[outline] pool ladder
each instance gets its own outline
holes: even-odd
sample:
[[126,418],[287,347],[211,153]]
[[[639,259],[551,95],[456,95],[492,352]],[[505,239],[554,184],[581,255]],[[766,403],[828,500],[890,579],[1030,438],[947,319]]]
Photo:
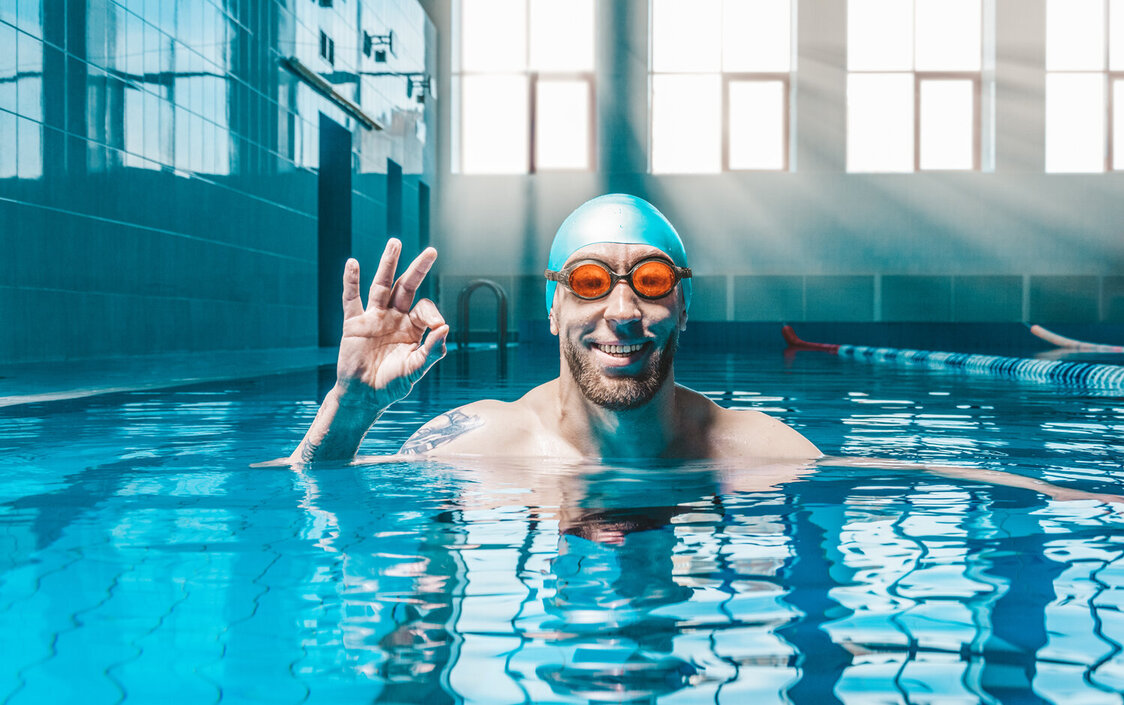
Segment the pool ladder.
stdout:
[[494,281],[486,279],[477,279],[468,283],[458,294],[457,305],[458,314],[456,340],[460,357],[467,352],[470,335],[470,300],[473,293],[480,288],[490,289],[496,297],[497,305],[497,341],[498,369],[501,376],[506,375],[507,310],[508,306],[506,293],[502,287]]

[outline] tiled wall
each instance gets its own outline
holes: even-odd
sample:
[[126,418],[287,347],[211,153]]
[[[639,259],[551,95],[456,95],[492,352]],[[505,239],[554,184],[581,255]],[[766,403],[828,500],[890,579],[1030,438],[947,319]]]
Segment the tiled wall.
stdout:
[[[407,96],[405,77],[365,75],[370,73],[435,71],[436,33],[417,0],[74,0],[0,0],[0,362],[61,359],[183,350],[268,348],[316,345],[318,119],[323,112],[353,134],[353,250],[369,279],[387,234],[387,159],[403,166],[403,235],[409,251],[418,249],[418,183],[433,184],[436,160],[433,109]],[[283,66],[288,57],[296,57],[384,127],[372,131]],[[362,31],[379,34],[394,29],[397,54],[379,64],[361,53]],[[319,56],[321,30],[334,39],[334,67]]]
[[[896,275],[703,275],[694,278],[691,321],[787,322],[955,322],[1124,323],[1124,276]],[[473,280],[483,278],[498,282],[508,294],[508,329],[517,330],[529,320],[547,326],[542,276],[481,275],[452,274],[441,277],[441,303],[448,321],[456,323],[458,293]],[[496,317],[495,296],[480,290],[471,297],[469,314],[475,340],[493,340]]]

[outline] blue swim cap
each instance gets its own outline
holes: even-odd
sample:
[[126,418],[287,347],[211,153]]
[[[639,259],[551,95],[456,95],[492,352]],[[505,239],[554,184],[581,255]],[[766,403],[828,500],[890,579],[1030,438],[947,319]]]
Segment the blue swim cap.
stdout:
[[[669,256],[675,265],[685,268],[689,266],[683,243],[673,226],[653,205],[638,197],[624,194],[607,194],[587,201],[571,213],[560,226],[554,238],[549,255],[548,268],[558,272],[575,251],[592,244],[604,243],[641,244],[653,246]],[[691,279],[681,279],[681,285],[685,308],[689,308],[691,296]],[[546,306],[549,314],[557,285],[553,280],[546,283]]]

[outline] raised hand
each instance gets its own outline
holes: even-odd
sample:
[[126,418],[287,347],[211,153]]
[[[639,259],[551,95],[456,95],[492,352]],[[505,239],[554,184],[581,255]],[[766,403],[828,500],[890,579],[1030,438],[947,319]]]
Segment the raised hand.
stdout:
[[349,402],[370,404],[380,411],[406,396],[414,385],[445,353],[449,327],[432,301],[423,299],[414,304],[416,292],[431,268],[437,256],[436,250],[427,247],[395,282],[394,278],[402,243],[392,237],[387,243],[369,291],[367,307],[363,306],[359,291],[360,271],[356,259],[347,260],[343,278],[343,330],[337,367],[337,387],[343,404]]

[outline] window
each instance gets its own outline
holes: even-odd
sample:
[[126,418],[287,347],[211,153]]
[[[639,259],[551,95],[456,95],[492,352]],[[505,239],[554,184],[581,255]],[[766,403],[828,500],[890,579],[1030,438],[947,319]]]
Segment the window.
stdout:
[[848,62],[847,99],[847,171],[852,172],[908,172],[920,170],[971,170],[980,168],[981,78],[983,66],[983,0],[848,0],[847,30]]
[[1124,152],[1119,139],[1124,132],[1124,116],[1116,107],[1124,104],[1124,0],[1047,0],[1046,65],[1046,133],[1045,166],[1047,172],[1099,172],[1124,169]]
[[713,173],[725,170],[784,170],[789,168],[790,80],[792,68],[792,0],[651,0],[651,170],[656,173]]
[[454,137],[454,170],[463,173],[523,173],[552,170],[587,170],[593,168],[593,134],[594,0],[458,0],[454,22],[458,30],[454,50],[453,85],[459,131]]

